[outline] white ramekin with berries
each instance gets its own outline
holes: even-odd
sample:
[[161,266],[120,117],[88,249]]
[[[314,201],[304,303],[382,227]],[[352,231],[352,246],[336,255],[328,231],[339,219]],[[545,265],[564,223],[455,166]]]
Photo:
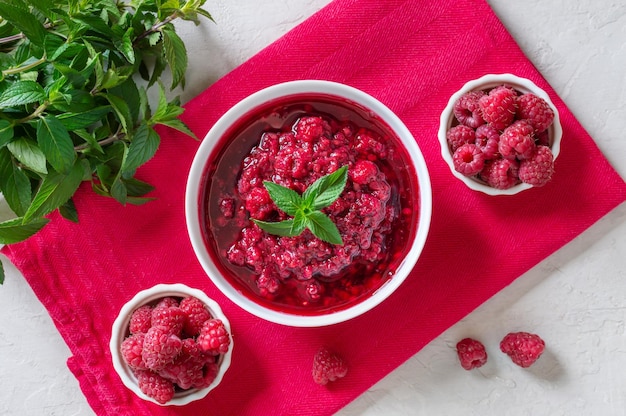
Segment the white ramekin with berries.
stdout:
[[200,290],[181,284],[160,284],[138,293],[122,307],[113,325],[110,346],[113,365],[125,386],[143,399],[161,405],[184,405],[204,397],[220,383],[230,364],[233,347],[230,324],[219,305]]
[[442,157],[449,166],[452,173],[470,188],[491,195],[512,195],[531,188],[543,186],[550,181],[554,172],[554,162],[560,151],[562,132],[558,111],[547,93],[530,80],[510,74],[490,74],[468,82],[452,96],[441,115],[438,135]]

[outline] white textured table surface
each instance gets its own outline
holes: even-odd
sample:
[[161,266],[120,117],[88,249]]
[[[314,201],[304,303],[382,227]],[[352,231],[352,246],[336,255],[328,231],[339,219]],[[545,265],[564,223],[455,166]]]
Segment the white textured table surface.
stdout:
[[[340,415],[574,415],[626,415],[626,204],[622,205],[566,246],[528,272],[447,331],[341,411]],[[509,31],[594,139],[621,176],[626,179],[626,3],[622,0],[528,0],[524,1],[488,0]],[[18,271],[2,256],[7,273],[5,284],[0,289],[0,415],[29,416],[33,415],[84,416],[94,415],[65,363],[70,353],[47,313]],[[261,3],[255,0],[213,0],[206,4],[218,24],[205,23],[198,28],[180,24],[180,33],[189,48],[190,62],[187,89],[181,94],[184,102],[329,2],[325,0],[268,0]],[[534,366],[526,370],[516,366],[497,349],[504,333],[525,329],[540,334],[547,342],[547,351]],[[465,372],[457,363],[454,344],[467,335],[483,340],[490,356],[489,362],[478,371]],[[0,207],[0,217],[7,215]]]

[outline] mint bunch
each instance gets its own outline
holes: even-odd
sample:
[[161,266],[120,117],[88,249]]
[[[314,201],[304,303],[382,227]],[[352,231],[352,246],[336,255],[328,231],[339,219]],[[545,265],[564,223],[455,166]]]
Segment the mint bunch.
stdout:
[[269,222],[252,219],[259,227],[270,234],[292,237],[300,235],[305,229],[309,229],[313,235],[323,241],[342,246],[343,242],[336,226],[328,216],[320,210],[330,205],[339,198],[345,187],[347,180],[348,167],[344,166],[331,173],[318,179],[306,189],[302,195],[291,189],[269,181],[264,181],[264,185],[273,201],[280,210],[293,217],[293,218],[278,222]]
[[[123,204],[142,204],[152,199],[146,196],[154,187],[134,177],[137,169],[151,158],[159,147],[160,139],[154,128],[161,124],[195,136],[179,118],[183,111],[178,98],[168,100],[160,78],[167,69],[171,74],[170,90],[184,85],[187,66],[187,51],[172,22],[178,18],[199,23],[201,17],[212,18],[202,7],[206,0],[1,0],[0,5],[0,190],[16,218],[0,223],[0,244],[12,244],[27,239],[48,223],[47,214],[56,210],[68,220],[79,221],[72,197],[82,182],[88,181],[96,194],[113,198]],[[157,86],[159,91],[155,110],[149,103],[147,89]],[[0,266],[0,284],[4,276]]]

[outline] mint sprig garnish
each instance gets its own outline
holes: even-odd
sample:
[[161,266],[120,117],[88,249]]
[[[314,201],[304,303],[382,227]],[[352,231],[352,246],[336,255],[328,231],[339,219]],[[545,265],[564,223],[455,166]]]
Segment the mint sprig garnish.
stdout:
[[336,226],[328,216],[320,210],[330,205],[339,198],[345,187],[347,180],[348,167],[344,166],[331,173],[318,179],[306,189],[302,195],[291,189],[269,181],[264,181],[264,185],[274,203],[282,211],[294,218],[278,222],[269,222],[253,219],[254,223],[258,225],[262,230],[275,235],[293,237],[300,235],[305,229],[309,229],[314,236],[328,243],[339,245],[343,245],[342,239]]

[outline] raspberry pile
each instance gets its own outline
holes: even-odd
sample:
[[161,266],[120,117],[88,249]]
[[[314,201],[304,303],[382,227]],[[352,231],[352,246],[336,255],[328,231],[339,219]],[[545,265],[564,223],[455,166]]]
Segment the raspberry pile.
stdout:
[[489,90],[470,91],[462,95],[454,104],[453,111],[456,121],[448,131],[446,137],[451,152],[455,170],[464,175],[481,181],[494,188],[501,189],[508,189],[520,183],[525,183],[538,187],[545,185],[551,179],[554,172],[554,158],[549,144],[548,130],[554,121],[555,113],[548,103],[542,98],[532,93],[523,93],[506,85],[500,85]]
[[344,377],[347,373],[348,369],[347,364],[340,356],[330,350],[326,347],[321,347],[314,357],[312,372],[313,379],[317,384],[324,385],[328,383]]
[[120,349],[122,357],[137,379],[141,391],[163,405],[173,398],[176,392],[191,389],[201,389],[210,386],[218,373],[220,356],[228,351],[230,344],[230,335],[222,320],[212,317],[210,312],[198,298],[191,296],[181,298],[165,297],[153,304],[141,306],[132,313],[129,324],[129,334],[122,343]]

